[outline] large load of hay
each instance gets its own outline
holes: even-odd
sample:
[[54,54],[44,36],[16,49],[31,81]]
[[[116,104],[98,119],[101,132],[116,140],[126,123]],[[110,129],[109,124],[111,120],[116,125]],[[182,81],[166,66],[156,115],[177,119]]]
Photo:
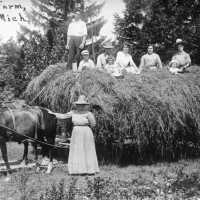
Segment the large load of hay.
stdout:
[[147,160],[151,158],[158,160],[165,160],[197,155],[200,151],[199,147],[200,141],[200,68],[196,66],[191,67],[189,73],[175,75],[171,75],[167,70],[146,72],[139,75],[127,75],[122,79],[115,79],[108,74],[97,70],[89,70],[84,71],[78,76],[69,71],[66,71],[64,63],[50,66],[45,70],[40,75],[30,82],[25,93],[26,99],[30,102],[34,99],[35,103],[49,108],[55,111],[63,113],[70,110],[74,101],[78,99],[79,94],[85,94],[91,103],[97,119],[97,126],[94,131],[96,142],[108,153],[112,151],[111,146],[116,140],[122,145],[126,138],[131,138],[131,143],[128,155],[128,160]]

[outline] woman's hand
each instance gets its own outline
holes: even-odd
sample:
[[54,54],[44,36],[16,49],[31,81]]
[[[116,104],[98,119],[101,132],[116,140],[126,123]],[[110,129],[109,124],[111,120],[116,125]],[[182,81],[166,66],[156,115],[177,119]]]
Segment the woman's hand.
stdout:
[[47,112],[50,114],[54,114],[51,110],[47,109]]
[[84,44],[82,42],[79,47],[81,50],[84,48]]

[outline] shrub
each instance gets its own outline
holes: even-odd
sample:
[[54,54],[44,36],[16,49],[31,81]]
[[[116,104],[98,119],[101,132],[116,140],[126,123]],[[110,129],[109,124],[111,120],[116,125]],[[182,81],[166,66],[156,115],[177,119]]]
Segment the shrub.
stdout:
[[32,197],[37,193],[32,184],[30,188],[31,173],[29,172],[25,169],[24,169],[22,170],[14,176],[14,183],[17,188],[17,193],[19,193],[19,199],[22,200],[29,200],[33,199]]
[[195,199],[199,194],[198,188],[199,186],[199,178],[198,174],[193,173],[189,175],[185,174],[182,169],[178,169],[182,175],[182,177],[178,174],[173,178],[164,173],[162,175],[161,180],[159,180],[159,184],[156,180],[150,180],[140,177],[136,179],[124,181],[119,179],[113,180],[115,179],[104,177],[82,177],[80,182],[84,183],[81,186],[82,190],[77,186],[76,181],[81,179],[72,179],[68,187],[65,184],[62,179],[58,184],[54,184],[49,188],[46,189],[45,193],[41,195],[40,200],[77,200],[81,199],[88,200],[125,200],[144,199],[148,200],[153,199],[158,200],[183,199]]
[[68,190],[66,190],[66,186],[64,182],[64,179],[63,179],[57,184],[52,184],[51,187],[46,189],[45,193],[40,196],[40,200],[75,200],[75,195],[76,197],[77,190],[75,186],[77,181],[77,179],[72,179],[72,181],[70,182]]

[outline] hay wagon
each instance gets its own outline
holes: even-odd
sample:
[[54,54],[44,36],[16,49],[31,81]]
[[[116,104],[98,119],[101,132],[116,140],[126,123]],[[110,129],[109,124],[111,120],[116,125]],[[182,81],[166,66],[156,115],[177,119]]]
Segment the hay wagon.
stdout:
[[[97,125],[94,131],[97,147],[105,153],[109,151],[116,151],[117,156],[115,161],[119,160],[120,152],[127,149],[131,149],[129,153],[129,159],[136,157],[135,154],[140,158],[148,159],[152,157],[156,160],[174,160],[181,157],[193,154],[194,150],[188,144],[192,143],[194,147],[200,145],[199,133],[200,127],[200,68],[196,66],[189,67],[189,72],[184,74],[173,75],[165,68],[159,71],[149,71],[136,75],[126,74],[123,79],[115,79],[105,72],[98,70],[88,70],[82,71],[78,76],[72,72],[66,70],[65,64],[59,63],[48,67],[37,77],[31,81],[26,90],[25,95],[27,101],[30,102],[34,96],[36,105],[43,105],[54,111],[63,113],[68,111],[73,107],[73,103],[81,93],[87,96],[91,104],[91,111],[95,114],[97,121]],[[105,146],[105,151],[101,148],[101,144]],[[122,153],[121,157],[125,156]],[[102,154],[102,161],[104,159]]]

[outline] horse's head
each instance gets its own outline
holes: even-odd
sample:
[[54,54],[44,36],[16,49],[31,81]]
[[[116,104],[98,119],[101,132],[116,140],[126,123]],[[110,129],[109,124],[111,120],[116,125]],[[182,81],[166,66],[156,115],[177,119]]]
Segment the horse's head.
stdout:
[[48,113],[48,110],[46,108],[38,106],[34,106],[33,109],[33,111],[37,114],[38,118],[38,122],[41,129],[44,130],[52,128],[50,127],[54,128],[54,127],[57,122],[57,120],[55,116]]
[[30,107],[26,104],[25,100],[15,100],[11,101],[4,101],[0,103],[0,108],[4,108],[17,109],[27,109]]

